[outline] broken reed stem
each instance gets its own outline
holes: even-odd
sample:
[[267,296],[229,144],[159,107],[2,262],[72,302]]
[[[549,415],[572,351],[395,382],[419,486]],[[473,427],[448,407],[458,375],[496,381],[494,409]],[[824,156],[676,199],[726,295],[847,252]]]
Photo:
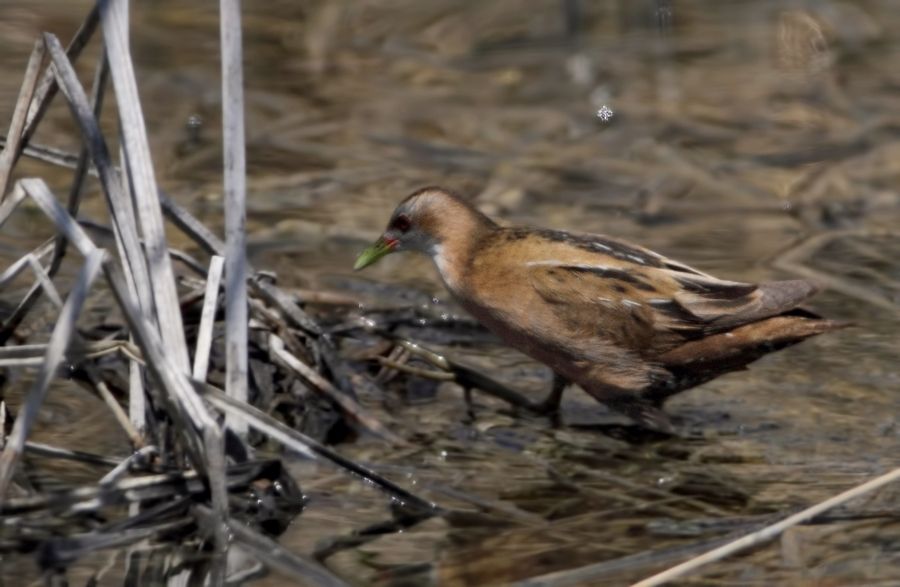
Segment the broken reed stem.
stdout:
[[[15,310],[5,321],[3,329],[0,333],[0,342],[5,342],[15,331],[40,298],[43,291],[43,283],[35,283]],[[76,216],[79,206],[85,178],[90,167],[87,150],[83,145],[75,167],[75,174],[70,191],[67,209],[70,215]],[[95,75],[91,98],[95,118],[99,119],[106,78],[105,60],[101,60]],[[49,278],[55,276],[61,266],[66,250],[67,241],[62,236],[57,236],[52,259],[46,272]],[[49,67],[46,73],[55,80],[53,69]]]
[[127,474],[131,466],[135,461],[148,460],[158,453],[157,447],[153,446],[146,446],[137,450],[114,466],[114,468],[101,478],[98,484],[99,486],[112,485],[116,483]]
[[[134,426],[143,433],[147,430],[146,424],[147,416],[147,400],[145,392],[145,371],[137,361],[129,361],[129,417]],[[124,143],[120,133],[119,165],[118,176],[125,195],[123,203],[127,209],[130,217],[134,218],[133,200],[125,160],[124,147],[120,146]],[[133,298],[141,302],[141,298],[134,277],[127,264],[123,263],[124,270],[123,274],[126,284]],[[118,249],[123,250],[122,236],[117,223],[112,222],[112,232]],[[143,292],[145,308],[150,308],[152,303],[149,292]],[[134,343],[133,333],[129,333],[129,342]]]
[[[220,17],[223,117],[224,194],[226,251],[225,317],[226,321],[226,392],[237,400],[246,402],[248,398],[248,311],[246,245],[245,223],[246,219],[246,175],[242,51],[241,0],[220,0]],[[239,434],[246,435],[245,421],[227,417],[226,423]]]
[[[300,307],[296,304],[290,294],[270,283],[265,278],[255,274],[252,266],[248,264],[248,284],[255,294],[280,311],[291,326],[317,337],[324,334],[318,324]],[[179,205],[164,191],[160,190],[158,194],[159,200],[167,219],[171,222],[208,254],[225,255],[226,245],[217,236],[185,209]],[[46,146],[27,146],[23,152],[28,156],[38,160],[64,167],[75,168],[77,158],[72,154]],[[0,213],[0,224],[4,218]],[[0,205],[1,212],[5,203]]]
[[28,110],[35,92],[41,67],[43,63],[45,50],[42,42],[37,40],[29,58],[23,82],[15,106],[7,137],[7,142],[3,150],[0,154],[0,200],[4,199],[12,168],[17,158],[22,142]]
[[206,426],[203,432],[203,438],[206,458],[207,478],[210,489],[210,498],[216,521],[213,532],[217,552],[221,554],[227,551],[229,543],[229,538],[226,525],[229,519],[229,513],[228,492],[226,474],[227,465],[225,451],[225,441],[223,429],[216,425]]
[[[30,132],[26,125],[30,107],[29,103],[19,103],[11,125],[7,148],[3,152],[4,162],[9,165],[2,180],[2,190],[0,196],[5,192],[9,173],[21,153],[22,143],[34,128]],[[3,328],[0,332],[0,343],[6,342],[19,326],[40,298],[42,292],[46,290],[45,281],[41,280],[31,288],[15,310],[4,322]],[[77,211],[87,165],[83,147],[82,155],[79,159],[69,198],[69,213],[74,216]],[[65,251],[66,239],[57,238],[54,253],[46,273],[51,279],[59,270]],[[95,81],[94,92],[92,96],[95,107],[95,114],[99,116],[99,104],[103,102],[99,98],[103,90],[102,76],[99,71]],[[41,100],[41,89],[51,89],[42,85],[37,91],[33,86],[28,102]],[[51,68],[46,68],[43,80],[53,80],[55,88],[55,75]],[[35,42],[40,44],[41,63],[46,49],[46,42],[39,40]],[[26,79],[26,85],[36,59],[33,52]],[[17,128],[15,119],[21,106],[22,128]],[[32,85],[37,82],[37,66],[33,74]],[[42,95],[48,101],[55,92]],[[23,85],[23,93],[27,86]]]
[[211,259],[208,274],[206,288],[196,342],[193,370],[193,379],[200,381],[206,381],[216,312],[218,297],[224,265],[224,258],[215,254]]
[[846,503],[896,481],[900,480],[900,467],[885,474],[870,480],[803,510],[776,523],[768,526],[671,568],[633,584],[632,587],[657,587],[689,574],[707,564],[719,561],[732,554],[745,550],[773,539],[789,528],[809,521],[828,510]]
[[4,499],[13,474],[15,465],[24,448],[27,439],[49,387],[64,359],[70,341],[75,333],[75,323],[88,294],[89,289],[99,272],[106,254],[101,250],[96,249],[89,254],[73,288],[54,327],[40,371],[19,413],[0,459],[0,504]]
[[[78,362],[88,358],[95,358],[116,352],[120,352],[125,358],[139,362],[143,364],[143,359],[140,355],[140,351],[136,346],[122,341],[110,340],[87,341],[78,340],[69,357],[70,362]],[[39,364],[47,348],[47,344],[32,344],[28,345],[0,346],[0,361],[7,359],[33,359],[35,364]]]

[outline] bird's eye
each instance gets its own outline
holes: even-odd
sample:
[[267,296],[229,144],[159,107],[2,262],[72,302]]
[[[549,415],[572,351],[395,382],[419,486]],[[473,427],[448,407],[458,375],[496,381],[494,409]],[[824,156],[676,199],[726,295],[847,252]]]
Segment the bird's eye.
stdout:
[[405,232],[408,231],[411,225],[411,222],[408,216],[404,214],[399,214],[394,220],[391,227],[401,232]]

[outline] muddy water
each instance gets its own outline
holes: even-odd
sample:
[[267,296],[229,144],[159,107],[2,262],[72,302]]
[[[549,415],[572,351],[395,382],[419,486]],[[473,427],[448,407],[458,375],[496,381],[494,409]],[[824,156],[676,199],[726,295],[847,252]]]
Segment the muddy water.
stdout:
[[[395,202],[415,187],[438,183],[464,192],[500,221],[615,234],[735,281],[811,276],[827,287],[813,304],[818,311],[857,326],[812,340],[674,399],[668,407],[685,432],[684,439],[639,443],[609,434],[603,409],[575,390],[567,394],[562,423],[510,414],[504,406],[477,395],[473,415],[453,385],[390,404],[413,448],[389,452],[373,441],[341,446],[341,450],[460,513],[342,551],[329,558],[330,567],[361,584],[498,584],[714,538],[752,527],[769,514],[812,503],[897,465],[899,443],[900,186],[900,13],[892,0],[800,2],[750,1],[636,2],[339,2],[245,2],[250,244],[254,265],[276,270],[283,285],[348,292],[368,307],[438,302],[440,312],[457,313],[425,259],[396,256],[358,276],[349,270],[355,254],[377,234]],[[212,5],[163,1],[134,5],[134,46],[144,107],[161,184],[210,226],[221,226],[217,15]],[[691,584],[767,585],[891,584],[900,580],[900,526],[895,519],[898,490],[890,487],[818,525],[793,529],[779,542],[715,566]],[[296,463],[311,505],[280,540],[301,552],[387,517],[381,497],[323,469]],[[89,3],[5,0],[0,7],[0,111],[9,116],[31,43],[42,29],[69,36]],[[61,384],[40,426],[43,440],[107,454],[122,440],[94,418],[100,408],[78,390]],[[548,381],[542,369],[490,340],[479,337],[448,343],[447,351],[536,394]],[[23,214],[2,229],[0,251],[6,263],[50,233],[36,214]],[[68,113],[58,106],[38,135],[39,142],[75,149]],[[637,563],[579,579],[584,584],[618,584],[648,572]],[[41,173],[62,191],[67,175],[30,162],[23,173]],[[33,564],[13,558],[0,571],[9,585]],[[49,470],[47,477],[71,481],[86,472]],[[596,115],[605,106],[614,114],[606,122]],[[100,214],[98,199],[84,213]]]

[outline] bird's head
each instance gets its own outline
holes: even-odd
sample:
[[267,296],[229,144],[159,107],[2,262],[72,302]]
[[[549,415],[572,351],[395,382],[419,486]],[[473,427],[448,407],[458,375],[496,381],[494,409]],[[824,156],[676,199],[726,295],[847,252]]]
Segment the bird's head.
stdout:
[[360,254],[354,265],[354,270],[359,270],[373,264],[390,253],[401,251],[413,251],[434,257],[446,241],[462,236],[465,229],[472,224],[494,226],[493,222],[479,212],[469,203],[449,191],[434,186],[418,190],[403,200],[395,209],[382,236]]

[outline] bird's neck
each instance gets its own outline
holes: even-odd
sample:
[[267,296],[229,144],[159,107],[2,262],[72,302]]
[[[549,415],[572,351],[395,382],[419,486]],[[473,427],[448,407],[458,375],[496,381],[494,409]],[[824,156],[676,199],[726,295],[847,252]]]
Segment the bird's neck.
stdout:
[[469,271],[472,259],[488,236],[498,229],[497,225],[481,214],[468,214],[464,215],[455,215],[443,223],[439,237],[429,252],[445,284],[452,294],[464,297],[466,289],[466,276]]

